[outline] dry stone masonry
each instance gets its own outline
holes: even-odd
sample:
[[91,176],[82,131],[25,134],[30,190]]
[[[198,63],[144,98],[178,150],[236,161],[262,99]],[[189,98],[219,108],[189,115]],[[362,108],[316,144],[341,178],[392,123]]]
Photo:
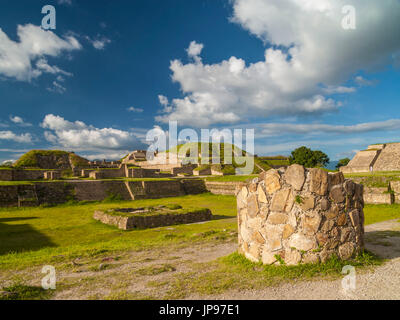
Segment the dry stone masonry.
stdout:
[[237,191],[238,220],[239,230],[239,251],[252,261],[267,264],[280,263],[284,261],[286,265],[295,265],[301,263],[313,263],[324,262],[334,254],[344,260],[349,259],[363,248],[364,241],[363,186],[350,180],[345,180],[342,173],[328,173],[321,169],[307,169],[299,165],[292,165],[286,169],[282,168],[278,170],[272,169],[263,173],[248,184],[242,184]]

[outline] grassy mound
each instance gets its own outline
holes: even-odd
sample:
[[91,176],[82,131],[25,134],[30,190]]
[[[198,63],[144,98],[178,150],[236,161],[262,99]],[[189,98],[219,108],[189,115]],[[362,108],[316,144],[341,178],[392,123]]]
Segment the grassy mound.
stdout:
[[72,152],[68,152],[59,150],[31,150],[19,158],[14,165],[15,168],[27,168],[50,169],[70,169],[73,167],[88,167],[89,165],[88,160],[81,157]]

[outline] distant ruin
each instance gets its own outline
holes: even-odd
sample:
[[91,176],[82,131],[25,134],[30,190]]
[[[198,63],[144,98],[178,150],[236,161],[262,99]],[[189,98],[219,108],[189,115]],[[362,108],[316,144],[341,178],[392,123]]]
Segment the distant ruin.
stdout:
[[362,173],[366,172],[387,171],[400,171],[400,143],[390,143],[388,144],[377,144],[368,146],[367,150],[363,150],[357,153],[347,166],[341,167],[340,171],[344,173]]

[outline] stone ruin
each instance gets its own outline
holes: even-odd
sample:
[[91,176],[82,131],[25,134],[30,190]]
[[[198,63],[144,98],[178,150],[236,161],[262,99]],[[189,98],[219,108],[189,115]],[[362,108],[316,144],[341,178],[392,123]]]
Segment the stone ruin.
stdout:
[[247,184],[242,184],[237,191],[238,220],[239,232],[239,252],[245,255],[248,259],[265,264],[278,264],[283,262],[287,265],[324,262],[334,254],[342,260],[348,260],[363,249],[364,241],[363,186],[345,178],[341,172],[329,173],[321,169],[314,168],[306,169],[302,166],[294,164],[286,169],[282,168],[278,170],[272,169],[262,174]]
[[127,208],[111,209],[107,211],[102,211],[96,210],[93,216],[94,219],[108,225],[115,226],[122,230],[140,229],[153,228],[173,225],[194,223],[208,221],[212,219],[212,211],[206,208],[198,208],[184,209],[178,205],[170,205],[168,206],[160,205],[154,207],[132,208]]

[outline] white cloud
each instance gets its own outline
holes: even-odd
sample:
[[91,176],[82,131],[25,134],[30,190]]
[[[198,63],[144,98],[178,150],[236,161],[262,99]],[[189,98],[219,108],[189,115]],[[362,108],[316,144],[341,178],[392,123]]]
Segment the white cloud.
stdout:
[[21,117],[17,116],[10,115],[10,120],[14,123],[20,126],[25,127],[32,126],[32,124],[30,123],[25,122]]
[[139,113],[143,113],[144,111],[144,110],[140,108],[130,107],[127,109],[129,112]]
[[72,0],[57,0],[57,3],[60,5],[65,5],[69,6],[72,5]]
[[[273,115],[293,115],[316,114],[337,110],[342,103],[333,99],[330,94],[355,92],[355,88],[344,85],[362,71],[370,71],[393,62],[393,56],[400,51],[400,2],[395,1],[357,0],[351,1],[357,11],[357,30],[344,30],[340,24],[344,16],[341,9],[348,2],[344,0],[268,0],[233,0],[233,20],[251,33],[257,36],[270,46],[265,52],[265,59],[255,63],[249,63],[235,56],[215,64],[205,64],[200,60],[201,47],[195,42],[191,44],[188,50],[189,57],[198,57],[196,61],[185,64],[178,60],[171,61],[172,80],[179,84],[184,95],[182,99],[173,99],[161,116],[156,117],[156,121],[165,122],[176,119],[182,124],[197,126],[208,126],[214,123],[233,123],[253,117],[262,117],[267,118]],[[390,37],[387,30],[391,30]]]
[[105,37],[96,36],[98,37],[95,39],[93,39],[88,36],[86,36],[86,38],[92,45],[95,49],[100,50],[104,50],[106,45],[112,42],[111,41],[111,40]]
[[[46,89],[50,92],[52,92],[62,94],[66,92],[66,88],[62,85],[56,81],[53,81],[51,87],[47,87]],[[63,81],[63,80],[56,78],[59,80]]]
[[63,39],[59,37],[51,31],[46,31],[37,26],[30,24],[25,25],[18,25],[17,34],[19,41],[13,41],[0,29],[0,75],[22,81],[29,81],[34,78],[38,77],[44,72],[69,74],[55,66],[52,67],[48,65],[45,56],[55,57],[59,56],[62,52],[67,51],[67,52],[81,49],[81,46],[77,39],[72,36],[67,36]]
[[30,143],[32,142],[32,138],[31,134],[27,133],[21,134],[18,135],[11,131],[0,131],[0,140],[8,140],[13,141],[19,143]]
[[267,137],[276,136],[281,136],[285,134],[319,134],[323,133],[346,134],[363,133],[375,131],[387,131],[400,130],[400,119],[391,119],[389,120],[376,122],[362,123],[354,125],[341,125],[319,124],[301,124],[279,123],[270,123],[258,125],[261,132],[261,136]]
[[45,132],[45,136],[46,140],[54,144],[58,144],[65,148],[71,148],[77,150],[129,150],[135,148],[140,142],[134,133],[111,128],[97,128],[80,121],[71,122],[59,116],[49,114],[45,116],[41,126],[45,129],[51,130]]
[[194,59],[197,63],[201,62],[201,58],[200,55],[204,47],[204,45],[195,41],[192,41],[189,46],[186,50],[187,53],[190,58]]

